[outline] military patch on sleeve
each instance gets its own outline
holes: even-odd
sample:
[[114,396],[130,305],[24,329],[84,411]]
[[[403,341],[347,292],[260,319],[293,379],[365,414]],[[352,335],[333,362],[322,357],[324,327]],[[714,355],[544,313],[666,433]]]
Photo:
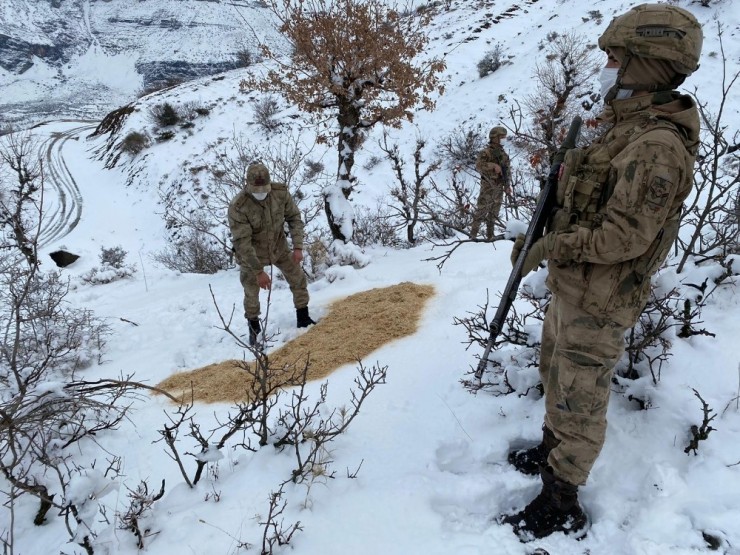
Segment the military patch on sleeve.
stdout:
[[646,205],[647,209],[653,212],[658,212],[665,207],[668,201],[672,187],[672,183],[663,177],[655,176],[649,186],[646,196]]

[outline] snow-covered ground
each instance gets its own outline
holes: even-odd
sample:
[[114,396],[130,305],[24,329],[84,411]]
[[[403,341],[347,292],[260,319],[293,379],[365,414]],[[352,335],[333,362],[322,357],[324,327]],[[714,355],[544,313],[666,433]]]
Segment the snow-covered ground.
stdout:
[[[338,477],[285,489],[285,523],[301,522],[302,529],[283,552],[306,554],[524,554],[532,551],[492,518],[529,501],[539,489],[539,480],[521,475],[505,462],[509,447],[539,438],[544,404],[533,396],[469,394],[459,382],[476,362],[475,349],[466,350],[466,331],[452,323],[496,295],[509,276],[509,241],[460,247],[440,271],[427,259],[441,253],[427,244],[406,251],[379,247],[365,249],[372,262],[362,269],[344,268],[336,280],[321,279],[309,285],[312,316],[322,318],[332,301],[360,291],[411,281],[436,287],[416,334],[380,348],[364,362],[388,365],[388,383],[377,388],[347,432],[332,444],[331,458]],[[234,71],[221,80],[202,79],[143,102],[121,132],[147,129],[147,105],[167,100],[175,104],[194,101],[210,107],[210,114],[169,142],[154,145],[133,161],[124,157],[115,170],[106,170],[93,154],[103,141],[86,139],[87,132],[63,143],[60,150],[82,200],[80,223],[65,236],[42,247],[42,257],[62,246],[83,256],[62,273],[73,280],[97,264],[101,247],[122,246],[139,271],[131,278],[105,285],[77,287],[67,298],[73,305],[90,308],[113,328],[103,362],[84,371],[87,379],[132,374],[152,386],[173,373],[244,355],[219,325],[209,287],[222,307],[240,306],[242,293],[236,268],[213,275],[180,274],[158,267],[150,257],[166,243],[157,188],[181,181],[219,143],[240,132],[255,141],[268,140],[254,124],[247,96],[237,90],[241,74]],[[612,394],[606,443],[580,498],[593,523],[587,538],[577,543],[559,533],[535,544],[552,554],[634,555],[711,553],[702,531],[722,539],[721,553],[740,554],[740,413],[736,401],[740,384],[740,293],[730,286],[714,294],[702,316],[704,327],[717,335],[673,340],[672,353],[657,387],[651,387],[652,409],[640,411],[620,394]],[[258,553],[269,494],[291,474],[292,455],[267,448],[255,453],[229,449],[195,489],[189,489],[157,438],[173,406],[156,395],[138,402],[121,431],[98,438],[105,450],[123,456],[122,484],[101,500],[113,515],[127,505],[127,489],[146,479],[154,488],[166,479],[166,492],[147,521],[146,553]],[[429,55],[447,55],[449,85],[433,113],[419,113],[414,124],[392,133],[410,154],[417,134],[434,142],[463,122],[488,128],[506,118],[513,103],[531,89],[540,43],[550,30],[573,28],[594,41],[612,15],[629,7],[621,1],[538,2],[522,1],[515,15],[473,34],[476,26],[505,12],[509,5],[497,2],[454,10],[436,20]],[[31,524],[37,505],[28,495],[15,505],[16,554],[83,553],[68,541],[63,522],[51,514],[42,528]],[[387,197],[392,177],[387,163],[363,170],[363,160],[378,152],[376,130],[356,164],[361,186],[355,201],[369,206]],[[720,99],[721,59],[706,55],[699,72],[685,84],[715,108]],[[738,11],[724,1],[709,10],[682,0],[705,24],[705,53],[718,52],[713,16],[719,10],[730,34],[738,31]],[[713,431],[696,456],[684,454],[690,425],[701,423],[701,407],[691,388],[698,390],[717,414]],[[270,307],[273,325],[283,330],[278,344],[295,337],[294,314],[288,286],[278,283]],[[97,553],[137,553],[134,537],[129,532],[100,524]],[[513,63],[480,80],[475,65],[494,42],[504,43]],[[329,377],[329,406],[346,405],[357,369],[347,365]],[[43,140],[81,125],[59,121],[36,128],[33,133]],[[230,408],[225,404],[196,407],[204,429]],[[738,45],[726,39],[730,73],[737,72]],[[739,104],[731,98],[727,124],[737,130]],[[524,281],[539,286],[544,272],[536,272]],[[600,9],[604,22],[580,17]],[[325,162],[333,168],[333,150],[326,150]],[[344,477],[362,464],[356,480]],[[312,383],[308,391],[316,396],[320,383]],[[0,529],[7,529],[7,513],[3,512]],[[256,546],[250,551],[240,546],[244,541]]]

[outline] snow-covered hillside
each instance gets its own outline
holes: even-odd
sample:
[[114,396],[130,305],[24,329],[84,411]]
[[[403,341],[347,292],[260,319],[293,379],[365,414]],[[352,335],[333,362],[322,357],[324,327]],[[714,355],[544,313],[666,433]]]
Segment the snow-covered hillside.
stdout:
[[238,66],[237,52],[248,51],[257,56],[255,35],[249,28],[267,31],[259,37],[271,45],[278,39],[270,24],[269,12],[257,2],[232,2],[193,0],[148,0],[144,2],[125,0],[44,1],[28,0],[4,0],[0,5],[0,110],[5,120],[22,126],[58,115],[69,117],[100,117],[108,111],[135,98],[140,91],[171,82],[215,73]]
[[[539,480],[518,474],[505,460],[509,448],[540,438],[543,404],[536,394],[471,395],[459,382],[476,362],[476,347],[467,349],[465,329],[452,324],[498,294],[509,276],[509,241],[462,245],[440,271],[432,260],[442,252],[427,242],[410,249],[366,247],[367,267],[336,267],[309,285],[312,316],[325,317],[332,302],[354,293],[407,281],[433,285],[437,294],[429,301],[416,334],[381,347],[364,362],[388,365],[388,379],[368,399],[356,420],[327,453],[337,477],[284,488],[286,526],[300,520],[302,531],[274,553],[388,555],[525,555],[540,547],[553,555],[740,554],[740,412],[737,404],[740,355],[740,297],[735,284],[715,293],[702,315],[703,326],[716,336],[672,337],[672,349],[658,385],[642,383],[652,402],[650,410],[637,410],[636,404],[615,390],[611,400],[606,445],[580,498],[593,523],[587,538],[577,543],[559,533],[533,545],[522,545],[508,527],[495,524],[496,515],[527,503],[539,489]],[[160,60],[171,47],[169,29],[138,46],[134,37],[105,44],[99,36],[70,60],[68,91],[91,90],[76,70],[85,64],[106,88],[99,109],[131,103],[132,112],[113,135],[88,137],[98,122],[50,122],[33,130],[55,163],[56,182],[67,183],[45,201],[75,225],[57,226],[42,246],[42,257],[63,246],[82,257],[62,273],[75,285],[67,299],[75,306],[89,308],[112,328],[105,355],[83,373],[90,380],[128,375],[152,385],[178,372],[245,355],[219,327],[211,291],[222,308],[240,307],[242,292],[236,268],[209,275],[176,273],[155,264],[150,256],[168,245],[161,198],[172,193],[200,195],[222,156],[236,156],[235,137],[261,147],[295,141],[315,160],[335,169],[335,145],[315,145],[315,130],[295,108],[281,103],[276,130],[269,132],[255,122],[254,107],[264,96],[239,90],[239,81],[260,66],[204,77],[133,101],[136,55]],[[154,491],[165,480],[165,494],[142,519],[145,551],[153,555],[259,553],[270,493],[289,476],[294,462],[290,452],[265,448],[253,453],[233,445],[209,462],[207,474],[195,488],[188,488],[161,441],[155,444],[175,407],[158,395],[139,399],[119,432],[100,434],[88,449],[99,457],[98,472],[86,470],[71,490],[90,511],[104,505],[109,522],[95,518],[95,553],[138,554],[135,536],[117,526],[115,516],[129,506],[128,492],[145,480]],[[553,32],[578,31],[593,44],[612,16],[631,6],[620,0],[492,0],[438,4],[426,55],[446,57],[446,90],[431,112],[418,112],[413,122],[389,133],[409,160],[418,136],[431,146],[462,125],[486,132],[492,125],[509,122],[512,108],[535,89],[534,71]],[[704,24],[705,44],[701,68],[684,86],[715,110],[721,101],[722,63],[715,29],[717,19],[725,24],[725,51],[731,76],[740,70],[740,14],[732,1],[720,0],[705,8],[688,0],[678,1]],[[39,503],[24,495],[13,504],[15,554],[84,553],[69,537],[63,521],[51,513],[43,527],[31,524]],[[395,177],[378,144],[383,129],[371,131],[355,165],[359,184],[353,201],[358,208],[387,205]],[[213,27],[177,29],[178,49],[216,59],[230,51],[211,17],[223,18],[231,3],[192,1],[182,3]],[[38,63],[19,78],[2,73],[3,102],[15,103],[58,86],[58,73]],[[138,271],[130,278],[92,287],[79,279],[98,263],[100,249],[121,245]],[[152,6],[172,2],[114,0],[55,5],[103,14],[90,19],[145,17]],[[270,312],[278,347],[299,335],[287,285],[277,281]],[[206,108],[167,140],[159,141],[149,111],[165,102],[177,107]],[[694,388],[715,412],[714,429],[695,456],[684,453],[691,425],[701,423],[702,413]],[[329,406],[345,405],[357,370],[346,365],[329,377]],[[498,43],[511,63],[480,79],[476,63]],[[207,431],[232,408],[224,403],[196,406],[198,420]],[[133,132],[149,135],[152,144],[136,155],[116,151],[119,141]],[[112,485],[100,473],[109,454],[122,455],[121,477]],[[740,128],[740,95],[728,98],[726,122],[731,131]],[[667,271],[663,283],[700,282],[705,270],[689,266],[683,278]],[[520,393],[535,376],[531,369],[511,374]],[[544,271],[529,275],[525,284],[541,290]],[[10,511],[0,516],[0,539],[10,527]],[[507,146],[517,167],[526,163],[524,155]],[[39,4],[14,0],[15,14]],[[182,452],[201,449],[184,436]],[[321,384],[311,383],[307,392],[315,400]],[[37,29],[34,40],[43,43],[50,35]],[[90,99],[81,95],[80,116]],[[346,477],[360,467],[356,480]]]

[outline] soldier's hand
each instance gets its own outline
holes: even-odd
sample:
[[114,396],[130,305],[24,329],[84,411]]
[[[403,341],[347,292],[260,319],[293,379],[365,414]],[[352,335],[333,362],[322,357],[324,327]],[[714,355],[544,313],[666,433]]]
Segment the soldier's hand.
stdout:
[[294,249],[292,255],[292,259],[295,264],[299,264],[302,262],[303,258],[303,254],[301,249]]
[[521,276],[523,277],[538,267],[541,261],[549,258],[554,248],[555,238],[555,233],[548,233],[548,234],[536,241],[531,247],[522,265]]
[[262,289],[270,290],[271,286],[271,281],[270,277],[266,272],[262,271],[257,276],[258,286]]
[[512,266],[516,264],[520,253],[525,241],[525,234],[518,234],[513,246],[510,258]]
[[500,174],[502,173],[502,169],[500,165],[496,163],[493,163],[493,166],[492,166],[496,174]]

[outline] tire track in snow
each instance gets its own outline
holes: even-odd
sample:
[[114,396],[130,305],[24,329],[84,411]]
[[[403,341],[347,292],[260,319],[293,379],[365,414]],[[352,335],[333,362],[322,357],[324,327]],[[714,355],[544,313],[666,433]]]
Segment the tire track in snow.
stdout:
[[45,189],[45,197],[51,190],[56,193],[57,203],[43,216],[39,238],[39,246],[46,246],[53,242],[63,238],[75,228],[81,219],[83,206],[83,199],[78,186],[63,156],[63,147],[68,140],[79,140],[80,136],[94,129],[96,125],[84,125],[61,132],[55,132],[41,144],[39,154],[44,161],[45,169],[44,185]]

